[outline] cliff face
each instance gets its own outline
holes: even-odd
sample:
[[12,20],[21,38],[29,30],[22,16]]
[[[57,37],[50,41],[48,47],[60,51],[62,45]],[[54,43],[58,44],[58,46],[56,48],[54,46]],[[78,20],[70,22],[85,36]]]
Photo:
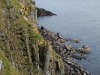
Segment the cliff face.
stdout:
[[0,0],[0,75],[48,75],[63,75],[64,73],[64,64],[61,58],[61,56],[56,53],[55,52],[52,48],[50,41],[46,40],[45,41],[39,32],[38,33],[37,24],[37,11],[36,6],[34,1],[28,0]]

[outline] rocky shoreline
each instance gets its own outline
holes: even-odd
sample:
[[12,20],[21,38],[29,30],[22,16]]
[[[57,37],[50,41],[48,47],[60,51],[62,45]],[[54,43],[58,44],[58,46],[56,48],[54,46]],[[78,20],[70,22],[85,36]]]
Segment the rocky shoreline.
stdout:
[[65,75],[91,75],[89,72],[85,71],[85,70],[82,66],[78,64],[74,61],[74,62],[71,61],[75,58],[79,60],[84,59],[86,60],[86,53],[87,55],[90,51],[90,48],[88,46],[84,45],[80,48],[73,48],[71,44],[65,44],[65,42],[70,41],[75,43],[79,43],[81,41],[79,40],[66,39],[61,36],[60,33],[57,33],[57,34],[53,32],[50,31],[42,26],[40,27],[38,27],[38,28],[40,32],[44,38],[46,40],[50,40],[54,50],[59,54],[61,55],[61,57],[65,64],[64,66],[65,68]]
[[57,15],[49,11],[42,8],[37,8],[37,17],[46,16],[50,16]]

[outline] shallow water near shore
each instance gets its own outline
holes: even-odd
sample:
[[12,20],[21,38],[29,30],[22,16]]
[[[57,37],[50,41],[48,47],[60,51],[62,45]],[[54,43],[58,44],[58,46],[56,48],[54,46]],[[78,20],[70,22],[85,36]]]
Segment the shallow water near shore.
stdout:
[[87,55],[87,59],[85,60],[74,60],[76,61],[80,64],[83,65],[84,68],[88,71],[94,75],[98,74],[100,75],[100,0],[40,0],[42,1],[38,0],[35,0],[37,6],[48,10],[53,12],[53,13],[57,14],[57,16],[45,17],[39,17],[38,20],[39,25],[43,26],[54,32],[60,32],[60,34],[64,36],[66,38],[77,39],[81,40],[81,43],[77,44],[73,44],[73,43],[71,44],[75,47],[82,47],[83,45],[87,45],[91,48],[91,52]]

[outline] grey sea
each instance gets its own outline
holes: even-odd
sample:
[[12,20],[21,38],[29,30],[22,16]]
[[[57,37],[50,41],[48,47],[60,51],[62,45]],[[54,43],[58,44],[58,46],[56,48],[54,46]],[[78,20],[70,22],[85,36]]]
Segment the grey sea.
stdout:
[[38,22],[40,26],[43,26],[54,32],[60,32],[60,34],[64,36],[66,38],[77,39],[81,40],[81,43],[77,44],[71,44],[75,47],[82,47],[83,45],[87,45],[91,48],[91,52],[87,55],[87,59],[86,60],[82,59],[84,60],[74,60],[78,63],[82,65],[83,65],[84,68],[88,71],[94,75],[100,75],[100,0],[35,0],[37,6],[48,10],[53,12],[53,13],[57,14],[57,16],[45,17],[40,17],[38,18]]

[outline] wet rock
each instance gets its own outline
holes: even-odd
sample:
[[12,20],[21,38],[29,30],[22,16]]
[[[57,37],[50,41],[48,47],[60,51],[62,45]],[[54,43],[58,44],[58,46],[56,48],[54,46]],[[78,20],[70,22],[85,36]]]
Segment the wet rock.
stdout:
[[82,53],[89,53],[90,52],[90,48],[88,46],[84,45],[84,46],[81,47],[83,48],[79,48],[76,50]]
[[75,39],[69,39],[70,42],[75,43],[80,43],[81,40]]
[[86,61],[86,55],[81,54],[77,53],[75,54],[73,54],[72,57],[78,59],[78,60],[85,59]]
[[83,45],[82,48],[86,49],[90,48],[86,45]]

